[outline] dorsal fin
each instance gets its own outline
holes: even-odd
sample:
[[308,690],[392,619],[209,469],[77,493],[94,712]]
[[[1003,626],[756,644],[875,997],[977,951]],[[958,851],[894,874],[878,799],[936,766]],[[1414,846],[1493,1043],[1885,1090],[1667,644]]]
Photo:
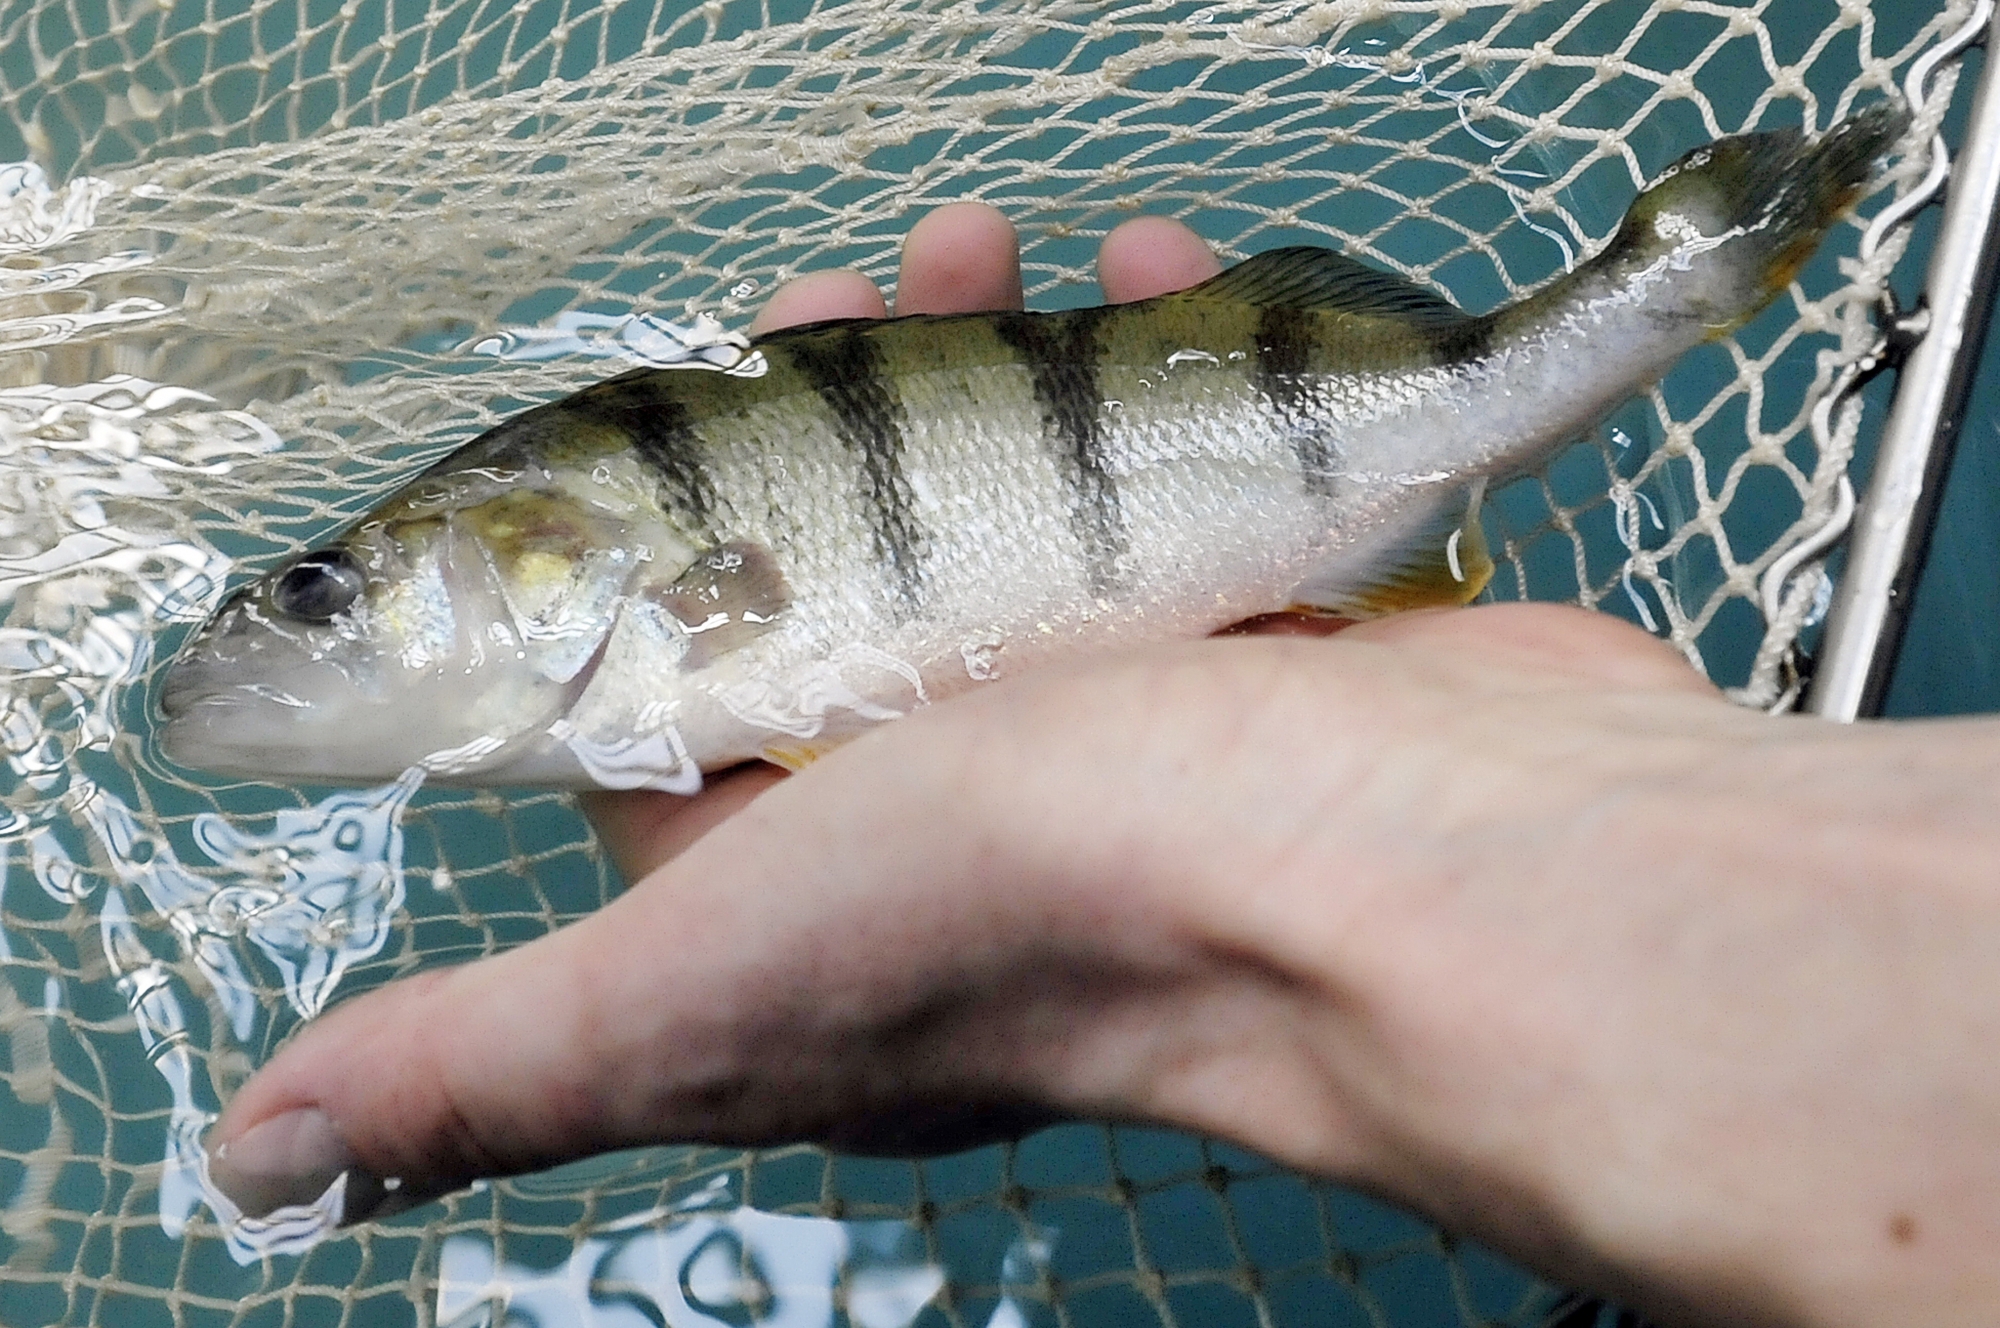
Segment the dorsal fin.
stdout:
[[1330,249],[1297,245],[1263,252],[1180,294],[1188,298],[1237,300],[1265,307],[1319,310],[1390,318],[1421,326],[1440,326],[1461,322],[1469,316],[1441,295],[1393,274],[1376,269]]

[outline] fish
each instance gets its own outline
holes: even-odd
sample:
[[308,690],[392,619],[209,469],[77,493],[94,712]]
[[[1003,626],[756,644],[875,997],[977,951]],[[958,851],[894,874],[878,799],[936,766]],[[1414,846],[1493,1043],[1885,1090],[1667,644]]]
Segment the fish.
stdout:
[[821,322],[763,335],[729,369],[639,368],[509,419],[423,471],[361,520],[236,592],[186,644],[158,687],[160,748],[177,765],[288,782],[387,782],[415,768],[440,784],[698,790],[703,773],[758,759],[797,769],[871,726],[1022,670],[1123,646],[1201,636],[1257,615],[1290,610],[1355,618],[1473,600],[1494,570],[1477,515],[1485,487],[1535,470],[1698,345],[1736,329],[1783,291],[1909,124],[1893,102],[1859,113],[1816,136],[1789,129],[1727,137],[1689,152],[1644,189],[1601,251],[1510,305],[1473,315],[1432,290],[1323,247],[1275,248],[1179,293],[1117,306]]

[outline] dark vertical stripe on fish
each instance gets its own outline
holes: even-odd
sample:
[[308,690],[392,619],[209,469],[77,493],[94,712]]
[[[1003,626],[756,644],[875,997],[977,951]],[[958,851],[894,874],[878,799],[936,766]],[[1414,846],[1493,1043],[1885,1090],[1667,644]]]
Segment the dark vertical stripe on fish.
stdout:
[[568,408],[627,434],[640,459],[664,485],[663,508],[686,519],[693,533],[709,531],[715,511],[716,492],[705,462],[703,445],[689,406],[672,395],[644,390],[645,384],[613,381],[574,398]]
[[1314,334],[1314,315],[1297,309],[1274,307],[1262,311],[1257,330],[1257,386],[1284,422],[1291,437],[1296,458],[1308,492],[1324,494],[1330,490],[1335,466],[1335,447],[1326,421],[1314,417],[1309,398],[1309,371]]
[[915,609],[923,600],[929,540],[916,515],[913,492],[902,464],[906,417],[893,383],[884,375],[879,352],[862,327],[849,326],[800,336],[786,342],[794,363],[830,410],[842,441],[861,463],[862,493],[869,508],[876,556],[892,571],[899,600],[907,609]]
[[994,328],[1002,340],[1023,355],[1043,417],[1045,438],[1056,454],[1071,495],[1071,526],[1083,548],[1093,591],[1101,593],[1114,585],[1127,540],[1117,482],[1108,469],[1098,372],[1098,330],[1109,309],[1089,308],[1058,315],[996,314]]
[[1486,357],[1492,347],[1495,319],[1490,315],[1468,316],[1454,321],[1426,327],[1425,332],[1431,343],[1437,363],[1441,365],[1461,364]]

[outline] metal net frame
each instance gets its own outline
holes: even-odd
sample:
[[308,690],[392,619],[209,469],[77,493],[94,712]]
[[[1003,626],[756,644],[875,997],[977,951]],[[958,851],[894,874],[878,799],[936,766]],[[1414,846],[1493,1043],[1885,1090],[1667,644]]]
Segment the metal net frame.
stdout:
[[[922,1315],[960,1323],[1533,1323],[1555,1298],[1525,1274],[1396,1213],[1198,1139],[1080,1126],[966,1157],[918,1164],[664,1148],[487,1187],[302,1250],[244,1254],[201,1200],[194,1149],[218,1105],[288,1032],[340,994],[524,942],[603,903],[619,884],[567,798],[550,794],[310,790],[204,779],[166,765],[148,745],[150,694],[162,661],[230,580],[322,538],[424,462],[510,414],[642,361],[710,316],[737,325],[776,283],[817,267],[853,266],[888,284],[907,226],[932,205],[976,197],[1000,207],[1021,231],[1030,307],[1088,304],[1097,240],[1138,211],[1180,216],[1231,259],[1292,241],[1328,242],[1486,310],[1565,270],[1609,235],[1640,183],[1691,146],[1745,128],[1827,124],[1884,97],[1973,15],[1969,0],[1934,7],[1846,0],[1664,0],[1027,3],[1023,0],[633,3],[376,0],[20,0],[1,7],[0,281],[0,864],[4,864],[0,1005],[0,1318],[10,1323],[345,1324],[388,1322],[768,1322],[821,1311],[760,1273],[757,1214],[801,1223],[780,1240],[836,1247],[823,1319],[899,1322],[858,1289],[939,1269]],[[1541,474],[1488,497],[1503,597],[1567,600],[1632,617],[1754,705],[1780,705],[1796,688],[1789,661],[1825,604],[1824,533],[1839,515],[1862,412],[1814,408],[1880,348],[1874,312],[1909,238],[1901,225],[1861,242],[1867,218],[1920,189],[1957,65],[1926,73],[1912,145],[1769,312],[1686,361]],[[697,1232],[728,1249],[738,1275],[692,1301]],[[686,1260],[651,1283],[630,1269],[671,1249]]]

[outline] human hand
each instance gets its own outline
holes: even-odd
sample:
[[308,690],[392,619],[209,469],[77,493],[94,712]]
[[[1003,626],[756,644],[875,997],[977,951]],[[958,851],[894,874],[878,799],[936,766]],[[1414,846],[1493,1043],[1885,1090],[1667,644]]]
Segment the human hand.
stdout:
[[[934,1148],[1074,1115],[1162,1122],[1228,1136],[1296,1166],[1385,1192],[1568,1279],[1692,1321],[1783,1322],[1976,1321],[1995,1293],[1985,1244],[2000,1209],[1999,1085],[1965,1067],[1999,1025],[1990,960],[2000,909],[1957,852],[1990,853],[1993,729],[1847,730],[1733,709],[1659,643],[1610,619],[1542,606],[1505,606],[1368,623],[1329,641],[1277,635],[1186,643],[1013,678],[869,733],[790,780],[760,769],[725,776],[698,799],[606,794],[591,811],[633,887],[596,915],[502,957],[409,979],[344,1004],[307,1028],[236,1096],[215,1129],[217,1179],[253,1209],[315,1196],[338,1171],[401,1179],[408,1198],[617,1147],[679,1139],[750,1143],[809,1138],[856,1148]],[[989,214],[953,210],[912,232],[901,308],[939,311],[1016,301],[1009,236]],[[1104,256],[1107,294],[1128,298],[1198,279],[1212,262],[1152,222],[1155,249],[1134,257],[1125,287],[1115,239]],[[765,323],[882,312],[860,279],[833,274],[776,294]]]

